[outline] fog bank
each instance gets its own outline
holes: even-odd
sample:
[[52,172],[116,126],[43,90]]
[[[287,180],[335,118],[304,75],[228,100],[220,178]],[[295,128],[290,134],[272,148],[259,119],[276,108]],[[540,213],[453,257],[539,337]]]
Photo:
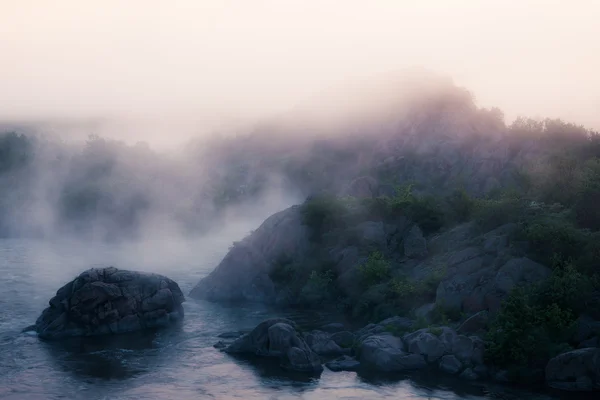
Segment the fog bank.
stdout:
[[[1,121],[95,119],[139,121],[138,125],[111,122],[110,136],[134,142],[142,138],[158,145],[169,145],[235,121],[254,121],[284,112],[298,104],[317,102],[323,89],[392,76],[406,67],[421,66],[449,75],[476,94],[480,106],[499,106],[510,120],[518,114],[559,117],[600,129],[597,111],[600,101],[600,27],[596,22],[600,4],[593,0],[572,3],[545,0],[435,1],[406,2],[385,0],[375,2],[322,0],[316,1],[233,0],[113,1],[96,2],[25,0],[17,2],[5,1],[0,6]],[[86,134],[97,132],[85,125]]]

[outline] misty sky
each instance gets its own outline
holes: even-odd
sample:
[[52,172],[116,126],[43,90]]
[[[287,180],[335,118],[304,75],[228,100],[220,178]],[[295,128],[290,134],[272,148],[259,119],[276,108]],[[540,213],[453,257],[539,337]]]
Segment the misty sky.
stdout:
[[474,92],[481,106],[500,106],[511,117],[518,113],[536,116],[561,116],[600,130],[600,0],[555,1],[551,0],[441,0],[437,1],[369,0],[167,0],[88,1],[72,0],[0,0],[0,119],[125,116],[203,115],[260,116],[283,111],[324,88],[342,85],[347,81],[385,76],[406,67],[421,66],[448,75]]

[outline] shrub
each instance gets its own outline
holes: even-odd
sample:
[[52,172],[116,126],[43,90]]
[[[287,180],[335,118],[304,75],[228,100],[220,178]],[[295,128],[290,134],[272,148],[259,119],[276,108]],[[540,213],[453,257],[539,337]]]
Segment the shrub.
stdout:
[[344,221],[344,217],[347,211],[343,202],[339,199],[332,196],[324,195],[314,197],[306,201],[302,206],[301,210],[304,224],[310,228],[312,240],[317,240],[321,238],[323,234],[342,225]]
[[577,221],[580,226],[594,230],[600,230],[600,200],[600,159],[596,158],[588,162],[579,188],[577,194],[577,198],[574,207]]
[[481,229],[485,231],[489,231],[507,223],[519,221],[525,213],[526,205],[526,201],[517,193],[509,192],[500,193],[498,197],[494,198],[479,199],[475,201],[473,216],[476,222]]
[[572,332],[578,311],[582,309],[591,292],[591,283],[569,263],[558,262],[551,277],[539,285],[514,289],[503,304],[488,333],[486,357],[494,364],[500,366],[543,366],[547,360],[560,352],[572,336]]
[[390,267],[389,263],[380,252],[373,252],[365,263],[359,266],[360,275],[365,286],[371,286],[382,282],[390,277]]
[[458,223],[467,221],[471,216],[475,208],[476,202],[465,190],[461,188],[462,189],[456,189],[451,195],[447,197],[446,201],[449,207],[450,219],[454,222],[458,222]]
[[530,249],[536,259],[548,265],[554,261],[552,258],[554,254],[558,255],[561,259],[574,259],[579,256],[581,250],[586,244],[586,235],[575,227],[568,220],[563,217],[550,215],[545,217],[536,219],[532,222],[524,225],[523,229],[525,237],[528,240]]

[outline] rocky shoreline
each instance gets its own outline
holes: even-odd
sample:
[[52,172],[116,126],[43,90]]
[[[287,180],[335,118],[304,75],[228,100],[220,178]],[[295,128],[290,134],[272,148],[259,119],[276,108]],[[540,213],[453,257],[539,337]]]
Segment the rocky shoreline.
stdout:
[[[281,318],[265,320],[248,333],[229,332],[219,336],[223,338],[213,346],[228,354],[244,354],[278,359],[283,369],[320,375],[323,370],[323,365],[332,371],[364,371],[384,373],[403,373],[432,368],[465,381],[493,381],[499,383],[515,382],[509,370],[487,365],[485,361],[485,343],[481,337],[474,335],[468,336],[448,327],[423,328],[410,332],[415,322],[403,317],[393,317],[376,324],[370,324],[357,331],[346,330],[344,324],[332,323],[313,331],[301,332],[292,320]],[[600,390],[600,349],[590,347],[563,353],[551,359],[543,372],[546,384],[551,388],[569,391],[589,391]],[[405,334],[397,333],[408,330]]]

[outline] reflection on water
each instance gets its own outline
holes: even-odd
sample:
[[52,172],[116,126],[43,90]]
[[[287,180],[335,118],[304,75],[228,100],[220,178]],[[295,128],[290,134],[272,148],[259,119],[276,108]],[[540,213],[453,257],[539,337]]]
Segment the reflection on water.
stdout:
[[[162,273],[177,281],[186,294],[202,276],[208,273],[225,253],[231,241],[215,238],[183,246],[175,246],[173,252],[145,253],[145,248],[91,247],[9,240],[0,241],[0,386],[0,399],[244,399],[470,399],[539,399],[560,398],[553,395],[532,395],[521,390],[469,384],[431,373],[389,376],[325,371],[319,376],[308,376],[281,370],[276,361],[246,357],[233,357],[212,348],[220,333],[250,329],[266,318],[277,316],[289,316],[307,328],[331,321],[330,317],[317,313],[279,312],[255,305],[221,305],[189,300],[184,304],[186,316],[181,326],[155,332],[100,338],[74,339],[56,342],[45,342],[30,334],[19,332],[34,321],[57,289],[84,269],[94,264],[113,264],[119,267]],[[586,397],[569,395],[570,400]]]

